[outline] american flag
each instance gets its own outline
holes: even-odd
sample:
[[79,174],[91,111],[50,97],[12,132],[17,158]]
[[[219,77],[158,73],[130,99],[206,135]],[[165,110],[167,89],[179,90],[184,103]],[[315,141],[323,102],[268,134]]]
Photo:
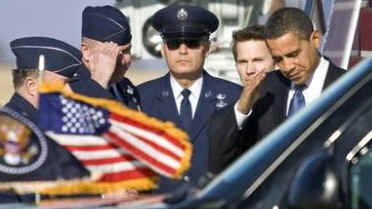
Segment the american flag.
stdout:
[[171,178],[179,178],[188,169],[191,155],[191,146],[185,133],[177,128],[170,122],[163,122],[131,109],[125,107],[113,101],[103,99],[91,98],[76,94],[59,85],[54,85],[43,84],[41,88],[39,112],[39,125],[45,134],[67,149],[93,174],[101,175],[99,182],[118,182],[154,178],[159,174]]

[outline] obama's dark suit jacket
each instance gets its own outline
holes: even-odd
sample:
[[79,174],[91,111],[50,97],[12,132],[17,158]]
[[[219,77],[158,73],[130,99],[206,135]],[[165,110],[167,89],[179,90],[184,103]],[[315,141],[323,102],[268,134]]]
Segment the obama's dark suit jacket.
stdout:
[[[260,96],[258,100],[254,105],[252,109],[252,113],[245,122],[241,130],[238,129],[234,111],[234,104],[225,107],[217,112],[215,112],[210,121],[208,132],[210,145],[209,158],[209,170],[213,173],[219,173],[255,143],[272,131],[286,119],[287,98],[291,85],[291,81],[286,78],[278,71],[273,71],[267,75],[260,90]],[[338,78],[346,71],[336,66],[330,62],[329,68],[327,74],[323,88],[323,90]]]

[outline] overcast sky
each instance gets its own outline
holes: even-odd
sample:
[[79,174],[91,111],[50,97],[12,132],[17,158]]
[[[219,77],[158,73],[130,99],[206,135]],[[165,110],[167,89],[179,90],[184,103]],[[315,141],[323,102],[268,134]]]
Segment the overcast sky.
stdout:
[[26,36],[48,36],[65,41],[79,48],[80,41],[81,25],[81,14],[86,5],[103,5],[107,4],[111,5],[115,4],[115,0],[1,0],[0,7],[0,64],[14,64],[14,57],[9,48],[9,42],[14,39]]

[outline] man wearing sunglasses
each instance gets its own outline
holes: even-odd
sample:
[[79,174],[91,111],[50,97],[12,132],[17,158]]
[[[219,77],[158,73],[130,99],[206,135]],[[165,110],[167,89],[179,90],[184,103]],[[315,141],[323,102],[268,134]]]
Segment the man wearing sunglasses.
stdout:
[[123,77],[129,68],[131,63],[131,55],[130,53],[132,36],[129,24],[129,19],[119,10],[111,6],[101,6],[93,7],[89,6],[84,9],[82,16],[82,41],[81,48],[83,65],[77,72],[75,77],[69,83],[72,90],[78,93],[92,97],[97,97],[101,98],[114,99],[124,104],[133,109],[140,109],[140,103],[137,89],[127,78]]
[[[188,5],[173,4],[155,13],[152,18],[152,25],[156,30],[160,32],[163,39],[162,48],[162,53],[169,69],[169,73],[162,77],[145,83],[139,86],[143,111],[152,116],[165,120],[174,122],[177,126],[183,128],[189,136],[193,145],[193,151],[190,170],[187,173],[183,180],[196,184],[201,176],[206,173],[208,165],[208,139],[206,133],[208,121],[213,112],[227,105],[236,101],[241,91],[240,86],[224,80],[215,78],[209,75],[203,68],[204,61],[208,53],[210,44],[208,36],[218,28],[218,20],[214,14],[202,8]],[[179,188],[182,181],[174,181],[162,179],[159,186],[159,192],[168,192]]]

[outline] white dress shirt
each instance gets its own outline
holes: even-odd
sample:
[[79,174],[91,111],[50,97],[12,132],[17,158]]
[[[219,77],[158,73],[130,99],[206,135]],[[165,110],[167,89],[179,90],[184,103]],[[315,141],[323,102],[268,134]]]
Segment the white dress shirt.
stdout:
[[[194,81],[194,83],[188,88],[191,92],[190,97],[189,95],[189,100],[191,104],[192,111],[192,115],[193,119],[194,117],[201,92],[202,88],[203,80],[203,76],[201,76],[201,77]],[[183,95],[180,93],[182,92],[184,88],[178,83],[172,75],[170,77],[170,82],[172,90],[176,104],[178,112],[179,115],[180,113],[181,103],[183,99]]]
[[[306,105],[310,104],[313,101],[321,95],[322,91],[325,81],[329,66],[330,62],[323,57],[321,57],[318,65],[316,69],[312,75],[311,75],[309,80],[305,83],[307,87],[303,90],[303,92],[305,99]],[[244,114],[238,111],[237,106],[238,108],[239,99],[234,106],[235,117],[239,128],[240,129],[241,129],[244,122],[250,115],[252,111],[251,109],[248,114]],[[294,85],[292,82],[291,87],[291,89],[289,90],[287,102],[287,112],[285,113],[288,113],[289,105],[292,98],[294,94]]]
[[[305,98],[305,102],[307,106],[309,104],[312,102],[321,95],[322,91],[325,81],[329,66],[329,61],[327,60],[323,57],[321,57],[318,65],[316,69],[312,75],[311,75],[309,80],[306,83],[306,87],[302,92]],[[294,85],[292,82],[291,87],[291,88],[288,95],[286,112],[288,115],[288,113],[290,102],[295,92]]]

